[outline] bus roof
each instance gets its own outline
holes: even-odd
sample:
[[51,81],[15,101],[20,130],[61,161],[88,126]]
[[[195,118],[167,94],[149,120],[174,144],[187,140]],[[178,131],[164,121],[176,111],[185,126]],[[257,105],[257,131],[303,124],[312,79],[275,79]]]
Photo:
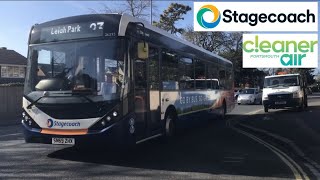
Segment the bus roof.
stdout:
[[127,14],[122,14],[122,16],[120,22],[118,35],[120,36],[124,36],[128,25],[131,22],[140,22],[144,24],[145,28],[146,28],[158,33],[171,39],[177,41],[186,45],[190,47],[198,50],[209,55],[222,60],[229,63],[233,63],[231,61],[224,58],[215,54],[196,45],[195,45],[192,43],[183,39],[177,37],[157,27],[151,25],[150,23],[140,19],[134,17]]

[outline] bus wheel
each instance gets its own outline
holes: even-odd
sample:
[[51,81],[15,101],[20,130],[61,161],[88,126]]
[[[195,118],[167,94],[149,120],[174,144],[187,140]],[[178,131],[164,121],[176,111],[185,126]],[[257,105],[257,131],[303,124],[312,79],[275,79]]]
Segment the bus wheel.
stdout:
[[176,117],[174,112],[172,110],[170,113],[169,111],[165,119],[165,136],[166,138],[170,138],[174,136],[176,132],[175,133],[176,129],[175,120]]

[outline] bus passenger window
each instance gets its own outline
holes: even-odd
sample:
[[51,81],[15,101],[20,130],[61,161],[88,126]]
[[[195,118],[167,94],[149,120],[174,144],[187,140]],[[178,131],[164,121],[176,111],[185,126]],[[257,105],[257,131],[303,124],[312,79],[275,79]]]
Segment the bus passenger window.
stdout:
[[183,57],[179,58],[179,88],[182,90],[186,90],[195,88],[194,87],[194,71],[193,62],[191,58],[190,58]]
[[205,67],[206,67],[204,62],[196,59],[195,62],[195,83],[196,83],[195,85],[196,89],[205,89],[207,88],[206,79],[206,74]]
[[179,90],[179,86],[178,81],[179,83],[179,76],[178,78],[179,73],[178,64],[178,57],[176,53],[167,51],[162,51],[162,66],[161,70],[162,76],[162,86],[163,90]]
[[150,89],[154,90],[158,90],[159,88],[159,53],[158,49],[154,47],[150,47],[149,50],[149,76],[148,76],[150,84]]

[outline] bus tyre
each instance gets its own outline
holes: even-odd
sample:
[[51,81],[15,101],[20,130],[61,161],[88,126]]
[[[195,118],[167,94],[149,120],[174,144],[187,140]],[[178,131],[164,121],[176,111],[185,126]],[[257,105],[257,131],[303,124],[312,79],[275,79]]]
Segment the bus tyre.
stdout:
[[174,112],[172,111],[171,111],[166,115],[165,122],[165,135],[166,139],[170,139],[171,138],[175,135],[176,131],[176,126],[175,122],[176,116]]
[[264,106],[264,112],[267,113],[268,111],[268,107],[266,106]]

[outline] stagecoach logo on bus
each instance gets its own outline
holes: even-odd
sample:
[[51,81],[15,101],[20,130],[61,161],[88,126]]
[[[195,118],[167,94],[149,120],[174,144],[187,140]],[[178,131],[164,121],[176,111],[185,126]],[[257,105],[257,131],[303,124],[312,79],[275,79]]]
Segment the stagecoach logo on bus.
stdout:
[[61,121],[57,121],[50,119],[49,120],[48,118],[47,123],[48,128],[58,127],[62,128],[67,127],[80,127],[81,123],[80,125],[80,122],[71,122]]
[[194,2],[194,31],[311,31],[316,32],[318,29],[318,6],[317,2]]
[[318,34],[243,34],[243,68],[318,68]]

